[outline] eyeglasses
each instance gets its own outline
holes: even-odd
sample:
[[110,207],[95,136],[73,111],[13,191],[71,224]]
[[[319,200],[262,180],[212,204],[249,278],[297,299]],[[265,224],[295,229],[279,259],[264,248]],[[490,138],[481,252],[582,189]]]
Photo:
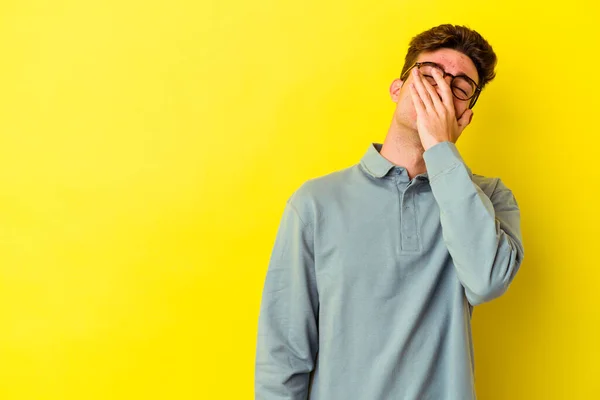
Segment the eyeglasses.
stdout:
[[452,77],[450,85],[453,95],[458,99],[464,101],[470,100],[469,109],[474,106],[482,89],[471,78],[465,75],[461,75],[455,76],[445,72],[439,64],[432,62],[417,62],[405,71],[405,73],[399,78],[403,81],[413,67],[417,67],[425,79],[433,86],[437,86],[437,82],[433,76],[433,70],[437,69],[444,79],[447,75]]

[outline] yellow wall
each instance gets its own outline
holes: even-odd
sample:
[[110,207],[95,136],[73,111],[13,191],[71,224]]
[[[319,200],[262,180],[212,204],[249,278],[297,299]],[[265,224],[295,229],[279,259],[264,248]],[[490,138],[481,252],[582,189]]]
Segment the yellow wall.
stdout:
[[598,244],[600,179],[598,99],[600,9],[596,2],[579,0],[554,5],[544,1],[466,2],[428,1],[233,1],[3,1],[0,5],[0,399],[252,399],[256,323],[264,274],[285,200],[304,180],[357,163],[370,141],[383,141],[393,109],[386,90],[400,71],[410,37],[439,23],[466,24],[485,35],[499,55],[498,78],[484,90],[471,125],[457,144],[474,172],[501,177],[516,195],[522,209],[526,260],[507,296],[475,310],[474,327],[478,394],[483,399],[600,399],[600,317]]

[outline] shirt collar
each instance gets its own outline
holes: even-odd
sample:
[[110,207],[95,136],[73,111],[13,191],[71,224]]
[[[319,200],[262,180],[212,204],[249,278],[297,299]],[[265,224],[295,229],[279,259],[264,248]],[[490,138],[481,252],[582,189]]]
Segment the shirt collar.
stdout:
[[[371,143],[361,160],[361,164],[366,171],[368,173],[372,176],[378,178],[384,177],[395,165],[380,154],[382,147],[382,143]],[[423,179],[428,180],[428,174],[426,173],[417,175]],[[404,168],[403,166],[398,168]]]
[[368,173],[373,176],[377,178],[381,178],[387,174],[395,165],[382,156],[380,153],[383,144],[377,143],[371,143],[368,148],[361,160],[361,164]]

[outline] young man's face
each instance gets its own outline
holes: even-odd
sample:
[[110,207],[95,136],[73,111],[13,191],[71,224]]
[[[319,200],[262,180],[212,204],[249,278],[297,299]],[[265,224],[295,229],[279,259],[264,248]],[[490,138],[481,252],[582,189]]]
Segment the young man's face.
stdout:
[[[455,76],[463,74],[471,78],[475,83],[479,84],[479,77],[475,66],[469,57],[462,53],[452,49],[443,48],[430,52],[420,54],[416,61],[419,62],[434,62],[442,67],[445,72]],[[406,76],[403,81],[399,79],[394,80],[390,87],[390,95],[393,101],[397,103],[394,115],[395,122],[416,131],[416,111],[411,98],[408,84],[413,81],[412,70]],[[453,96],[453,102],[457,120],[467,110],[470,100],[461,100]],[[450,84],[452,77],[446,75],[445,79],[448,84]],[[436,90],[440,93],[439,85]]]

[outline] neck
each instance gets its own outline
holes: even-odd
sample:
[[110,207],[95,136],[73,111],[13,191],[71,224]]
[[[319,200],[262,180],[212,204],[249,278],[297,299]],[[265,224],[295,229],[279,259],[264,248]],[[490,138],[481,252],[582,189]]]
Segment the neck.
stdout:
[[426,166],[423,157],[424,149],[421,143],[420,138],[416,130],[408,127],[397,125],[395,120],[393,120],[387,134],[380,153],[384,157],[395,165],[406,168],[409,178],[411,179],[420,174],[426,172]]

